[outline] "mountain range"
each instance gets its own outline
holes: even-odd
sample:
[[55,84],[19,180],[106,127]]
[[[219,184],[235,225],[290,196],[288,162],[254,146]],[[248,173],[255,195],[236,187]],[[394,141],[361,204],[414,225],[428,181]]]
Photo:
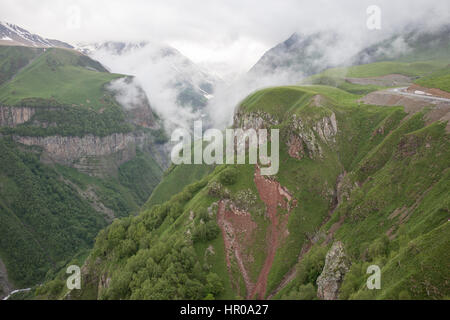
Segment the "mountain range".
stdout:
[[[1,297],[18,288],[31,288],[13,297],[24,299],[188,299],[292,299],[296,300],[375,299],[399,300],[414,299],[449,299],[450,287],[447,274],[450,258],[449,218],[450,55],[447,27],[427,32],[405,32],[356,52],[343,63],[332,63],[322,48],[334,48],[334,33],[296,34],[267,52],[247,75],[251,78],[285,79],[289,85],[246,91],[247,96],[234,107],[232,128],[278,129],[280,134],[280,167],[278,173],[269,177],[261,175],[261,164],[174,165],[168,162],[166,109],[202,111],[219,80],[207,74],[173,48],[149,43],[110,42],[61,48],[16,26],[1,24],[7,38],[0,48],[0,290]],[[68,290],[66,268],[71,265],[81,266],[82,289]],[[372,290],[367,286],[368,270],[381,271],[381,289]]]
[[30,32],[16,25],[9,23],[0,21],[0,45],[17,45],[33,47],[50,47],[67,48],[72,49],[72,46],[64,42],[58,40],[48,39],[42,37],[38,35],[30,33]]
[[211,75],[188,59],[177,50],[169,46],[155,43],[145,42],[136,43],[116,42],[103,42],[105,43],[83,44],[79,45],[78,49],[92,57],[99,60],[112,70],[116,72],[129,73],[136,75],[148,92],[158,101],[172,96],[174,101],[172,103],[182,108],[187,107],[192,108],[194,112],[203,110],[206,106],[209,99],[213,98],[215,88],[221,81],[220,79]]

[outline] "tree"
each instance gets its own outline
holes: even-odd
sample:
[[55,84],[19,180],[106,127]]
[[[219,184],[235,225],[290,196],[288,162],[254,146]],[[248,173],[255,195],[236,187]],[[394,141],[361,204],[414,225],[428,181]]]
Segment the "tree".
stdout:
[[208,293],[211,294],[216,297],[225,290],[222,281],[217,274],[213,273],[209,273],[206,278],[207,282],[206,288]]

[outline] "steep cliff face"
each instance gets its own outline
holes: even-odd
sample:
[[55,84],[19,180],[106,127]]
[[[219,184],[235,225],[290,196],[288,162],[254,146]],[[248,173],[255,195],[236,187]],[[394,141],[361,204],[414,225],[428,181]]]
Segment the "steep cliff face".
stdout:
[[87,174],[100,175],[114,172],[119,166],[135,157],[136,153],[136,138],[132,133],[126,134],[118,133],[104,137],[100,137],[89,135],[82,137],[65,137],[61,136],[31,137],[13,136],[14,141],[29,146],[39,146],[44,150],[40,160],[46,162],[52,162],[74,167]]
[[[260,110],[251,112],[247,112],[239,107],[234,116],[234,127],[245,129],[259,129],[268,128],[282,124],[281,130],[287,133],[287,138],[285,142],[288,148],[289,155],[294,158],[301,159],[306,156],[312,159],[323,157],[323,145],[327,145],[331,147],[336,143],[336,136],[338,133],[338,124],[335,112],[330,112],[328,115],[317,118],[315,115],[313,120],[308,116],[299,115],[295,113],[291,115],[286,115],[285,120],[281,121],[276,117],[266,112]],[[326,99],[320,95],[316,95],[310,99],[309,103],[311,107],[320,107],[326,104]]]
[[295,114],[292,117],[288,127],[289,132],[288,136],[287,144],[290,156],[301,160],[305,155],[311,159],[316,158],[323,158],[322,143],[331,146],[336,142],[335,137],[338,132],[338,127],[335,113],[332,113],[331,116],[324,117],[317,121],[312,125]]
[[25,107],[20,107],[0,106],[0,126],[11,127],[15,127],[18,125],[28,122],[32,117],[35,113],[35,108]]
[[[156,118],[144,93],[134,88],[137,94],[130,102],[123,101],[120,95],[125,93],[115,92],[115,97],[122,101],[123,117],[122,122],[131,124],[131,128],[137,128],[133,131],[113,133],[105,136],[100,136],[92,134],[67,135],[57,121],[65,121],[64,128],[71,125],[67,115],[62,115],[65,109],[57,108],[5,106],[0,106],[0,127],[12,129],[12,137],[15,142],[29,146],[37,146],[43,149],[41,160],[45,163],[56,163],[75,168],[84,173],[94,176],[116,175],[119,166],[135,158],[136,154],[136,147],[155,155],[155,159],[162,168],[167,167],[167,158],[163,146],[158,145],[157,139],[153,133],[161,134],[162,130],[161,125]],[[80,119],[74,118],[73,123],[84,130],[85,126]],[[93,114],[101,119],[106,111],[102,108]],[[108,121],[111,114],[109,113],[102,122]],[[23,131],[23,126],[31,130]],[[43,111],[48,116],[43,116]],[[127,85],[125,89],[130,89]],[[38,130],[38,134],[33,133]]]

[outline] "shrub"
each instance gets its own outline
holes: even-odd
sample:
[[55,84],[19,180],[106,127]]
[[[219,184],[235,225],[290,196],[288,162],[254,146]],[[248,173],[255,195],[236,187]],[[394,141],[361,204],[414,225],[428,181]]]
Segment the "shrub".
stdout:
[[326,247],[317,247],[316,249],[312,250],[307,254],[304,257],[302,261],[299,265],[297,269],[297,273],[298,275],[297,279],[300,284],[315,283],[317,279],[323,270],[327,249]]
[[233,168],[228,168],[226,169],[220,173],[219,178],[220,182],[224,185],[232,185],[236,183],[237,179],[238,173],[237,169]]
[[379,238],[372,243],[369,247],[368,252],[369,259],[372,261],[374,258],[379,257],[385,256],[388,254],[389,248],[389,240],[386,236],[382,236],[384,237]]

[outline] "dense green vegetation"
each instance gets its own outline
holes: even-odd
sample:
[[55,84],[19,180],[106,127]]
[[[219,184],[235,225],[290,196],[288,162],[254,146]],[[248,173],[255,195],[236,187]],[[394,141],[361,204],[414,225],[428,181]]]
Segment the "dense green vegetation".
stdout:
[[135,196],[135,202],[141,205],[146,202],[150,195],[150,192],[153,191],[160,181],[163,173],[161,167],[157,164],[155,160],[140,150],[137,150],[137,155],[134,159],[123,164],[119,169],[119,180],[121,184],[131,190]]
[[82,136],[89,134],[104,136],[114,133],[130,132],[134,128],[128,123],[126,113],[114,98],[112,93],[105,89],[105,85],[111,81],[123,76],[107,72],[101,64],[73,50],[57,49],[45,49],[40,50],[22,47],[0,47],[0,68],[8,69],[4,76],[10,80],[0,86],[0,104],[4,105],[36,108],[36,112],[29,121],[14,128],[1,128],[2,133],[30,136],[47,136],[52,135],[75,136]]
[[90,206],[88,202],[80,196],[74,188],[62,182],[58,172],[40,163],[38,156],[33,153],[21,150],[11,142],[1,139],[0,144],[1,151],[0,156],[0,209],[0,235],[0,254],[8,270],[9,277],[17,286],[26,286],[40,281],[51,267],[56,267],[76,253],[78,249],[88,247],[99,230],[107,224],[104,218]]
[[[91,177],[74,169],[58,165],[52,167],[39,162],[39,150],[31,148],[23,149],[11,141],[1,139],[0,172],[0,217],[1,225],[0,254],[9,272],[9,277],[18,287],[34,284],[45,276],[48,270],[58,270],[70,258],[81,249],[90,247],[98,231],[114,217],[125,217],[138,211],[160,179],[163,171],[153,160],[139,151],[136,158],[119,167],[119,176],[106,178]],[[100,203],[114,216],[110,217],[108,213],[98,207]]]
[[[92,252],[87,264],[89,268],[97,274],[106,273],[108,277],[112,277],[111,287],[96,292],[99,288],[96,282],[98,278],[85,278],[82,292],[74,292],[70,294],[84,298],[94,298],[98,295],[104,299],[117,299],[126,297],[133,299],[200,299],[220,296],[224,291],[223,282],[219,276],[213,272],[209,272],[196,258],[195,244],[218,238],[218,228],[215,224],[214,217],[209,215],[205,207],[190,206],[196,213],[195,218],[191,220],[192,235],[187,234],[182,222],[186,215],[184,208],[188,203],[193,201],[192,197],[206,185],[207,180],[203,180],[185,188],[183,192],[174,197],[167,203],[155,206],[141,213],[138,217],[118,220],[98,235],[97,240],[98,245]],[[37,294],[48,294],[55,283],[50,283],[38,290]],[[107,265],[95,263],[97,256],[101,261],[107,259]],[[54,281],[64,282],[64,274]],[[116,269],[117,264],[122,267]]]

